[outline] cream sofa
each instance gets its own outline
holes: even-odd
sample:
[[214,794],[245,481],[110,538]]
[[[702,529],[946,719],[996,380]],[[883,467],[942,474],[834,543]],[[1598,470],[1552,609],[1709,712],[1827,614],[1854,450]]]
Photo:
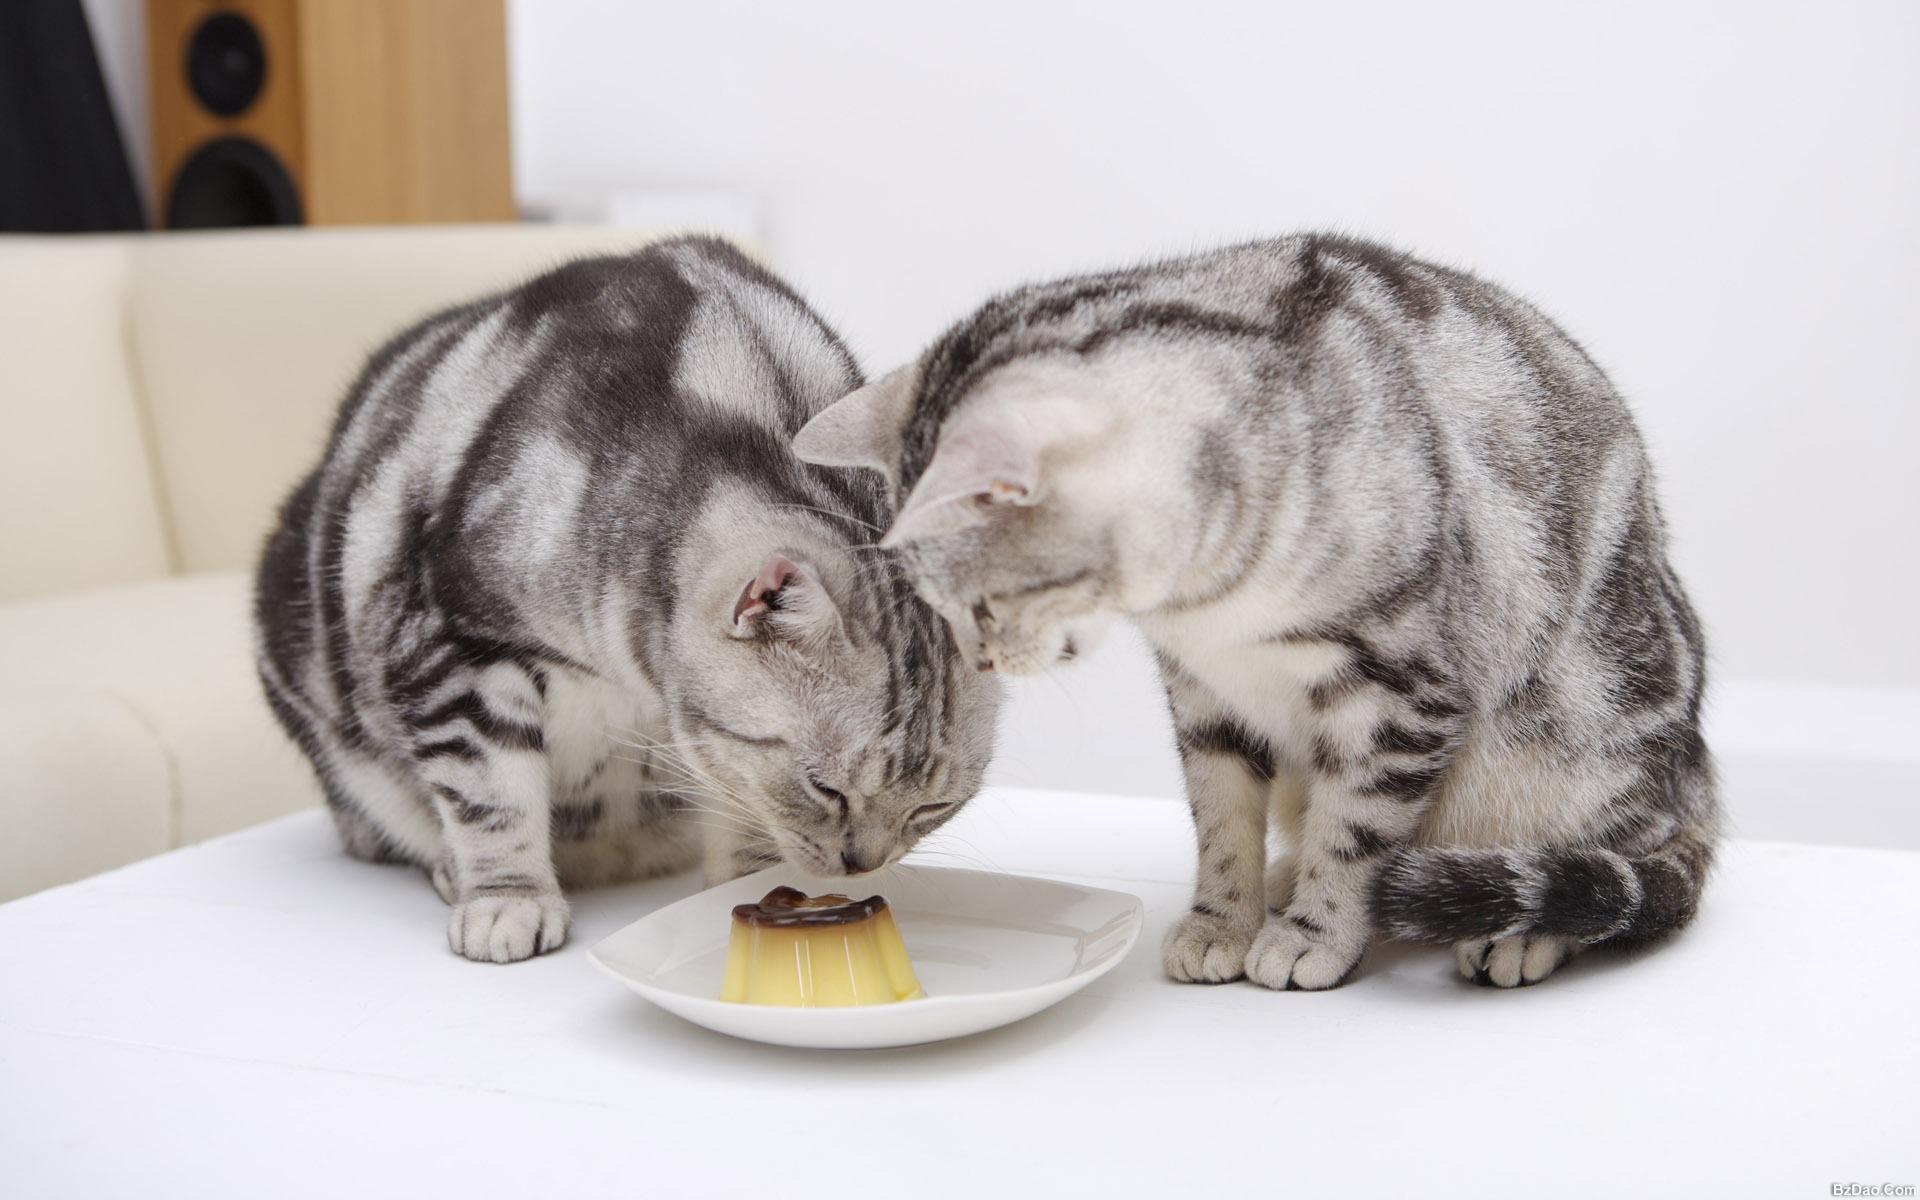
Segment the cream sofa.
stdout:
[[0,237],[0,642],[0,901],[316,803],[318,787],[262,702],[250,663],[247,572],[280,499],[318,456],[338,398],[368,352],[411,320],[448,303],[504,286],[578,254],[635,247],[654,236],[636,230],[482,226],[412,229],[296,230],[90,238]]

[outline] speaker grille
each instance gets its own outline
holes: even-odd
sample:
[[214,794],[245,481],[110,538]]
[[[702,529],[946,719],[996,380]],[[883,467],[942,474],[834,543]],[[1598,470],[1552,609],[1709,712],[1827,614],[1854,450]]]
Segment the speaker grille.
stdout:
[[188,43],[185,66],[189,86],[200,103],[215,114],[228,118],[246,112],[259,96],[266,80],[267,60],[265,46],[253,23],[238,13],[229,11],[212,14],[198,25]]
[[251,139],[230,136],[207,143],[194,152],[177,172],[168,199],[167,226],[178,229],[301,224],[304,218],[298,193],[288,172],[270,151]]

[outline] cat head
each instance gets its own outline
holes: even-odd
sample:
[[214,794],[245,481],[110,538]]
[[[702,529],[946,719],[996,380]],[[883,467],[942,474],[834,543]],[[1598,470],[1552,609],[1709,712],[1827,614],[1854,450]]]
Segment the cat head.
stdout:
[[700,822],[737,836],[748,856],[784,861],[819,875],[862,873],[892,862],[949,819],[977,792],[992,748],[999,693],[964,664],[940,619],[921,606],[888,563],[817,545],[769,556],[741,579],[719,572],[695,609],[682,615],[682,676],[668,697],[675,754],[663,769],[700,809]]
[[1148,357],[1117,352],[1092,363],[1072,353],[1036,353],[1014,357],[963,386],[926,378],[942,369],[940,345],[927,357],[845,397],[815,417],[795,439],[795,453],[809,462],[880,470],[895,491],[899,513],[881,543],[895,551],[921,596],[949,622],[964,653],[979,670],[1022,675],[1046,670],[1089,651],[1116,616],[1152,607],[1169,587],[1169,540],[1183,524],[1164,506],[1178,503],[1159,477],[1188,467],[1183,456],[1151,453],[1154,438],[1137,436],[1141,417],[1125,400],[1134,389],[1154,387],[1161,368]]

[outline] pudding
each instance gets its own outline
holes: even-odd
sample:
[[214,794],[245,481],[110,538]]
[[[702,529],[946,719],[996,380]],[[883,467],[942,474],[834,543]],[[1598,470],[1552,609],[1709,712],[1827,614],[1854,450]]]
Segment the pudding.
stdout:
[[721,999],[738,1003],[811,1007],[829,1007],[885,1004],[924,996],[888,905],[880,895],[857,901],[838,893],[811,897],[791,887],[778,887],[756,904],[737,905],[732,911],[732,928]]

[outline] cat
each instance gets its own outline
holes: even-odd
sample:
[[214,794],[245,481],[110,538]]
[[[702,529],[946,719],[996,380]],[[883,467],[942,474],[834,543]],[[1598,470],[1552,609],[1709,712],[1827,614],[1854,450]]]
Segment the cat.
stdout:
[[793,290],[724,241],[691,237],[561,267],[514,290],[427,318],[376,353],[348,394],[321,463],[287,500],[259,566],[256,595],[257,667],[272,709],[313,762],[346,851],[359,858],[421,865],[451,909],[448,942],[466,958],[508,963],[558,948],[570,922],[562,889],[704,865],[714,883],[780,860],[818,874],[861,873],[894,861],[975,794],[992,748],[998,700],[872,542],[890,512],[884,492],[856,473],[809,467],[791,456],[790,440],[807,420],[862,379],[843,343]]
[[[802,459],[881,472],[900,510],[885,539],[982,672],[1040,672],[1087,651],[1113,618],[1130,619],[1154,647],[1173,717],[1199,849],[1194,901],[1162,945],[1172,978],[1317,991],[1346,981],[1376,934],[1452,945],[1461,974],[1502,988],[1539,982],[1585,946],[1655,940],[1692,919],[1719,835],[1717,788],[1700,728],[1704,637],[1671,567],[1644,444],[1618,392],[1582,349],[1536,308],[1478,277],[1351,238],[1310,233],[1024,288],[996,297],[951,328],[916,360],[817,415],[795,441]],[[1268,870],[1269,822],[1285,847]]]

